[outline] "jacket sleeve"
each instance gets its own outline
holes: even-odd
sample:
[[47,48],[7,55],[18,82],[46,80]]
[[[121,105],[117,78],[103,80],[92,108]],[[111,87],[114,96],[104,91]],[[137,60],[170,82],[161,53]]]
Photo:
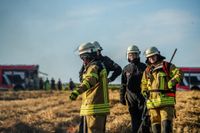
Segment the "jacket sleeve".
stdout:
[[170,69],[170,75],[171,79],[170,80],[174,85],[180,83],[183,78],[183,74],[182,71],[173,64],[171,64]]
[[78,90],[79,94],[81,94],[89,89],[90,89],[95,85],[98,83],[99,79],[98,70],[98,66],[96,65],[91,65],[87,70],[86,74],[83,75],[83,77],[82,81],[79,86],[77,92]]
[[109,79],[111,82],[115,80],[121,73],[122,72],[122,68],[116,63],[108,57],[106,56],[105,55],[106,61],[105,63],[107,64],[105,64],[107,69],[110,69],[107,71],[113,71],[113,72],[109,78]]
[[84,65],[83,64],[79,72],[79,80],[81,83],[83,74],[84,69]]
[[148,91],[148,86],[147,85],[148,81],[145,70],[143,73],[143,75],[141,81],[141,92],[144,97],[146,94],[147,89]]
[[127,80],[126,75],[124,71],[122,71],[121,81],[120,94],[120,99],[124,99],[125,98],[126,88],[127,84],[126,86]]

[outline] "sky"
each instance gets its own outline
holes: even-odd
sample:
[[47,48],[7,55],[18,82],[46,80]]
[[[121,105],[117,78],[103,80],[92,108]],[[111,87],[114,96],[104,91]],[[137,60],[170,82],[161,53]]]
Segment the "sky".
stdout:
[[[123,68],[128,63],[126,57],[126,50],[129,45],[137,45],[141,52],[141,61],[144,62],[145,60],[143,53],[146,49],[152,46],[156,46],[164,57],[169,61],[175,49],[178,49],[172,63],[179,67],[200,67],[200,0],[98,0],[11,0],[0,0],[0,65],[8,65],[25,64],[27,65],[38,64],[40,71],[47,73],[50,80],[52,77],[57,81],[59,77],[63,82],[68,82],[71,77],[75,82],[79,82],[78,77],[78,73],[81,67],[82,62],[75,50],[82,43],[94,41],[98,41],[103,48],[102,54],[108,56]],[[120,83],[120,76],[113,82]]]

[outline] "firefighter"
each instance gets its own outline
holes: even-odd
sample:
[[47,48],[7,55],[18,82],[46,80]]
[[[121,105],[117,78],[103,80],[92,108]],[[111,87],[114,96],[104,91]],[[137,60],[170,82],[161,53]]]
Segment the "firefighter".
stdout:
[[129,64],[124,67],[122,73],[121,80],[120,99],[120,103],[124,105],[128,104],[128,107],[131,118],[131,123],[132,131],[133,133],[137,133],[138,130],[141,122],[141,118],[143,110],[145,100],[141,93],[141,89],[140,87],[142,75],[146,67],[146,66],[144,63],[140,62],[140,53],[141,53],[139,49],[136,45],[132,45],[127,48],[127,57]]
[[[91,43],[96,47],[97,51],[97,59],[104,63],[105,66],[107,71],[107,75],[109,75],[109,74],[112,70],[112,73],[110,77],[109,76],[108,81],[109,83],[113,81],[121,74],[122,70],[122,68],[120,66],[107,56],[103,56],[101,52],[103,49],[97,41],[95,41]],[[80,82],[82,78],[82,74],[84,69],[84,65],[82,65],[82,67],[79,73],[80,80]]]
[[108,89],[107,74],[107,72],[102,62],[96,60],[97,52],[97,50],[92,43],[88,42],[90,43],[86,43],[79,46],[79,53],[80,57],[83,61],[84,67],[84,69],[82,77],[83,77],[81,82],[79,86],[73,90],[69,98],[72,100],[76,100],[77,97],[82,94],[82,103],[80,111],[80,115],[84,117],[84,121],[83,126],[84,124],[84,131],[82,132],[95,133],[103,133],[105,132],[105,128],[106,120],[107,116],[110,112]]
[[[96,49],[97,50],[97,54],[96,59],[102,62],[104,63],[102,64],[104,64],[107,71],[107,75],[109,75],[109,74],[112,70],[112,73],[110,77],[109,77],[107,81],[109,82],[109,83],[113,81],[121,74],[122,70],[122,68],[120,66],[107,56],[103,56],[101,52],[103,49],[97,41],[96,41],[92,42],[92,43]],[[84,69],[84,65],[83,64],[80,71],[79,72],[79,76],[81,82],[82,78],[82,77]],[[81,130],[83,130],[83,118],[81,118],[81,120],[82,122],[80,123],[79,132],[80,133],[84,132]]]
[[180,82],[183,76],[181,71],[173,64],[169,62],[164,61],[165,57],[161,55],[159,50],[155,47],[150,47],[144,52],[146,59],[147,67],[144,72],[143,75],[141,83],[142,93],[144,96],[148,98],[146,104],[149,111],[151,121],[151,125],[153,133],[160,133],[158,132],[167,133],[171,133],[172,131],[172,123],[175,111],[175,88],[176,84]]

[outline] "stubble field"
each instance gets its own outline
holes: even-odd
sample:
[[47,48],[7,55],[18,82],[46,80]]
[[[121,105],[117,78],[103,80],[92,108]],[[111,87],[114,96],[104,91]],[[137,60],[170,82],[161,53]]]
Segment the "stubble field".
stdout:
[[[3,133],[49,133],[53,132],[60,133],[74,133],[78,132],[79,123],[80,119],[79,114],[79,110],[81,103],[81,96],[77,100],[72,102],[68,99],[70,92],[68,91],[55,91],[51,92],[41,91],[20,91],[16,92],[8,91],[5,92],[0,92],[0,132]],[[175,133],[200,133],[200,91],[189,91],[187,92],[177,92],[176,117],[174,120],[174,129],[173,129]],[[130,132],[130,119],[128,111],[126,106],[119,104],[119,93],[116,89],[115,91],[110,91],[110,97],[111,113],[108,117],[106,127],[106,133],[126,133]]]

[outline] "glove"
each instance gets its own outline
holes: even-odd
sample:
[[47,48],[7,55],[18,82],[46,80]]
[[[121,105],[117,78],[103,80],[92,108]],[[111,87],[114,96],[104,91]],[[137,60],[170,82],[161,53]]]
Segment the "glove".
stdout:
[[126,101],[124,97],[122,97],[120,98],[120,102],[122,105],[126,105]]
[[76,90],[75,90],[73,91],[72,92],[70,96],[69,95],[70,100],[76,100],[79,94],[80,93]]
[[172,80],[171,79],[168,83],[168,88],[171,89],[175,86],[175,82]]

